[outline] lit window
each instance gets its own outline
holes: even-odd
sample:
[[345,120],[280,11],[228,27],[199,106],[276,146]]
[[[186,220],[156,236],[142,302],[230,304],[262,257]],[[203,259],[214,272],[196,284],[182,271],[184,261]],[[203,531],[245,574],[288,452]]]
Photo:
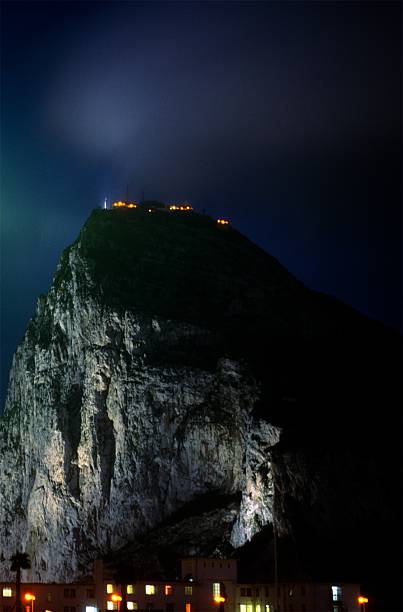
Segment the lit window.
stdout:
[[110,594],[113,592],[113,584],[109,583],[107,585],[106,591],[109,595]]
[[292,597],[293,595],[293,590],[291,587],[289,590],[289,597]]
[[213,585],[213,596],[219,596],[220,594],[220,583],[218,582],[214,582]]
[[191,612],[191,605],[190,603],[186,603],[185,606],[185,612]]
[[108,600],[107,603],[107,610],[113,610],[115,609],[115,605],[114,602]]
[[145,586],[145,591],[146,595],[155,595],[155,585],[147,584]]
[[266,611],[267,612],[271,612],[270,605],[268,604],[267,603],[265,607]]
[[133,594],[134,592],[134,588],[132,584],[128,584],[127,587],[127,594]]
[[85,611],[86,612],[97,612],[97,608],[94,606],[86,606]]
[[173,594],[173,587],[170,585],[165,585],[165,595],[168,596]]
[[261,605],[259,604],[258,603],[255,607],[255,612],[261,612]]
[[247,603],[246,612],[253,612],[253,606],[252,604],[248,604]]
[[12,589],[10,587],[6,587],[2,589],[2,593],[3,597],[12,597]]
[[191,586],[185,586],[184,590],[185,594],[186,595],[187,595],[191,596],[193,591],[193,587]]
[[127,609],[130,610],[138,610],[138,607],[137,602],[129,601],[127,603]]
[[240,612],[246,612],[246,604],[240,604]]
[[341,600],[342,589],[338,586],[332,586],[332,597],[333,601],[337,601],[336,602]]

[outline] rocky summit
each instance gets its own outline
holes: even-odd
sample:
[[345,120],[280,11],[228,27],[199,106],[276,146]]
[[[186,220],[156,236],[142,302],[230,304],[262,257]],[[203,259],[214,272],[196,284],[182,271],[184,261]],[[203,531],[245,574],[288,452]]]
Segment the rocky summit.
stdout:
[[[88,573],[92,559],[125,556],[163,574],[178,555],[235,555],[244,561],[244,572],[272,571],[273,523],[279,540],[279,573],[360,580],[377,572],[394,536],[399,515],[395,484],[399,474],[399,364],[400,336],[336,300],[305,288],[277,261],[229,226],[220,226],[209,217],[192,212],[127,210],[93,211],[75,242],[62,254],[50,291],[39,298],[36,312],[14,357],[5,410],[0,426],[0,571],[7,578],[10,557],[18,547],[31,554],[32,568],[26,577],[36,580],[71,580]],[[373,549],[372,570],[366,556]]]

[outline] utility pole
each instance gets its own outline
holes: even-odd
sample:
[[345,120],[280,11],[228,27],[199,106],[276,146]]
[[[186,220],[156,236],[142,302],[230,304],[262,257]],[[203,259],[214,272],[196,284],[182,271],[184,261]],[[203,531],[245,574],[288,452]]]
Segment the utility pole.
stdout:
[[275,523],[273,520],[273,539],[274,561],[274,574],[275,596],[275,612],[277,612],[278,608],[278,569],[277,546],[277,532]]

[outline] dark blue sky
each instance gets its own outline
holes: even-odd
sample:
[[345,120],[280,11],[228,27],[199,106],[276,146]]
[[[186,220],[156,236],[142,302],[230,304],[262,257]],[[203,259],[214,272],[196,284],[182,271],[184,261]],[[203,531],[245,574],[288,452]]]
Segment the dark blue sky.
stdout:
[[103,199],[124,197],[128,183],[132,198],[146,197],[171,201],[182,198],[214,215],[227,214],[235,226],[277,258],[307,286],[332,294],[369,315],[396,327],[401,324],[401,93],[401,4],[396,2],[174,3],[88,2],[1,2],[1,23],[1,397],[5,394],[11,357],[33,313],[37,296],[48,289],[61,250],[73,241],[92,208],[102,205]]

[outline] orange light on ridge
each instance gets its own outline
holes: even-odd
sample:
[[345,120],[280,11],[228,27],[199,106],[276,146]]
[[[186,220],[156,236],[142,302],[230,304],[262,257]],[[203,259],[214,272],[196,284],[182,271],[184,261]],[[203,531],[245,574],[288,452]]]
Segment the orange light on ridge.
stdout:
[[169,206],[169,210],[172,211],[191,211],[194,209],[188,204],[185,203],[179,206],[178,206],[174,204]]

